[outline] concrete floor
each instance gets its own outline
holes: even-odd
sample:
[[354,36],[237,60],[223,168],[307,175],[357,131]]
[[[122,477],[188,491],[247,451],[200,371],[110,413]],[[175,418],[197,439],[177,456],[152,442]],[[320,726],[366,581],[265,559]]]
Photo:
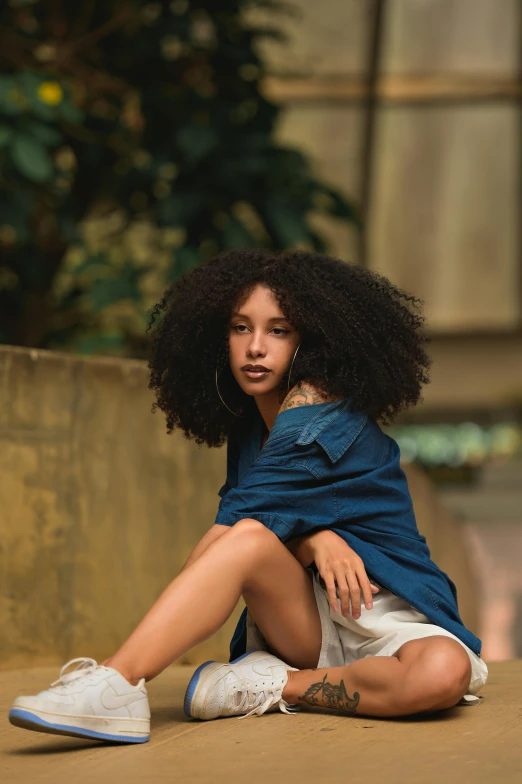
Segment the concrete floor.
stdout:
[[270,780],[272,784],[315,781],[344,784],[383,782],[390,784],[418,783],[509,784],[522,781],[522,660],[489,663],[489,681],[480,694],[484,697],[480,705],[458,707],[431,715],[386,719],[341,716],[325,709],[307,709],[291,716],[280,712],[244,719],[226,718],[203,722],[186,718],[182,708],[183,694],[195,667],[171,667],[147,685],[152,715],[150,742],[141,745],[123,746],[33,732],[14,727],[8,722],[7,713],[15,695],[38,693],[58,677],[59,667],[0,671],[0,783],[88,781],[104,784],[183,781],[192,784],[245,781],[249,784]]

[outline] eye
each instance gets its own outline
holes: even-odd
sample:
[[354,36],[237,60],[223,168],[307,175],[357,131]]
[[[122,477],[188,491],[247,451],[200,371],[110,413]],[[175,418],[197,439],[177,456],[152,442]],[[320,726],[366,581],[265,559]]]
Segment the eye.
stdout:
[[[244,332],[239,330],[244,326],[246,330],[247,329],[246,325],[240,325],[234,325],[230,328],[240,334],[244,334]],[[277,332],[279,337],[280,334],[288,334],[290,330],[286,330],[282,328],[273,328],[272,332]]]

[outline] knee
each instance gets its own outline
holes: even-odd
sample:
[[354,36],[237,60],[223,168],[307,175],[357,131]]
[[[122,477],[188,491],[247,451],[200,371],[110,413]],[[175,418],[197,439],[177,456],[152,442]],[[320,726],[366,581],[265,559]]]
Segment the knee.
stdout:
[[448,638],[439,640],[428,649],[423,657],[422,667],[424,676],[424,681],[430,693],[433,704],[433,709],[443,709],[455,706],[467,691],[471,678],[472,671],[470,659],[464,648],[457,642]]
[[279,538],[271,531],[259,521],[251,518],[245,518],[238,521],[232,528],[235,546],[240,546],[248,551],[253,558],[261,558],[271,553],[274,547],[281,544]]

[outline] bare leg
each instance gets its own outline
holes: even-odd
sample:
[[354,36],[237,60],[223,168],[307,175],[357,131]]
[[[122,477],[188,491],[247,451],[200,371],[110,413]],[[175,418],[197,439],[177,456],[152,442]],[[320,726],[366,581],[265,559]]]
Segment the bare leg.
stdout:
[[[172,581],[120,649],[104,663],[115,668],[135,685],[141,677],[150,680],[186,651],[214,634],[229,617],[242,593],[265,639],[284,661],[293,666],[306,667],[317,661],[320,648],[320,623],[312,588],[307,573],[274,534],[256,521],[243,520],[215,542],[192,564]],[[291,672],[282,696],[288,702],[319,707],[327,707],[350,714],[360,713],[377,716],[397,716],[449,707],[455,704],[466,691],[470,677],[470,660],[460,644],[446,637],[432,637],[405,643],[393,657],[368,657],[349,666]],[[292,633],[288,633],[289,625],[296,620]]]
[[321,640],[321,625],[309,575],[273,532],[257,521],[245,519],[241,521],[208,547],[206,551],[171,582],[119,650],[103,663],[116,669],[131,683],[136,684],[142,676],[149,681],[181,655],[214,634],[230,616],[242,594],[248,597],[247,603],[258,607],[260,619],[268,616],[275,630],[279,631],[281,653],[286,655],[285,662],[299,657],[299,663],[292,666],[309,666],[317,662]]
[[471,665],[468,655],[458,642],[443,636],[434,636],[404,643],[394,656],[378,656],[368,657],[343,667],[303,670],[289,673],[289,680],[283,692],[284,699],[289,702],[313,707],[328,708],[350,715],[360,714],[375,716],[399,716],[438,710],[454,706],[467,691],[471,675]]

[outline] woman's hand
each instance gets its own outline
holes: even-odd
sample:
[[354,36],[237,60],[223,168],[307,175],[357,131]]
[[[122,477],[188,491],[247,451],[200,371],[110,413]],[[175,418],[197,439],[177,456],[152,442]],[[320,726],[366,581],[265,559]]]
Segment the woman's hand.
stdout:
[[362,560],[348,544],[337,534],[333,531],[325,529],[314,533],[307,535],[307,545],[312,554],[317,568],[325,583],[329,601],[333,610],[338,613],[338,603],[336,593],[336,582],[340,594],[342,615],[348,618],[351,598],[352,614],[355,620],[360,617],[361,603],[360,592],[363,592],[365,606],[368,610],[373,608],[372,594],[379,591],[378,587],[370,583]]

